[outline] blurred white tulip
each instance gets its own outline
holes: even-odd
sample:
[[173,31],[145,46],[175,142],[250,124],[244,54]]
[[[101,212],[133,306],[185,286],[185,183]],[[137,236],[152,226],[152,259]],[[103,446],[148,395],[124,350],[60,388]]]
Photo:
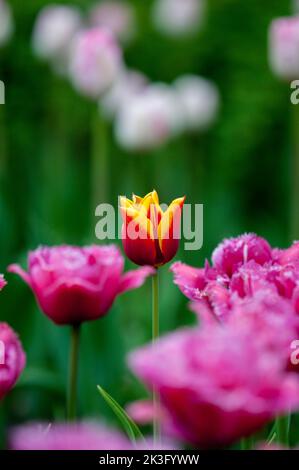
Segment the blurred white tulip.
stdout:
[[177,106],[176,99],[171,88],[166,85],[159,84],[149,86],[144,93],[134,97],[127,105],[122,108],[116,119],[116,127],[115,131],[117,140],[121,146],[129,150],[148,150],[158,147],[167,141],[174,133],[178,131]]
[[210,81],[201,77],[193,75],[187,75],[181,77],[175,81],[174,86],[177,92],[179,102],[180,102],[181,115],[184,125],[184,130],[189,131],[206,130],[215,120],[218,112],[220,99],[217,87]]
[[12,15],[11,10],[8,4],[4,0],[0,0],[0,46],[5,44],[10,38],[12,34],[14,28]]
[[110,89],[104,94],[99,103],[101,110],[103,110],[105,116],[112,119],[122,108],[129,104],[133,98],[143,92],[148,84],[148,79],[141,73],[137,71],[124,68]]
[[271,22],[269,33],[269,60],[271,68],[274,74],[283,79],[288,80],[299,78],[299,16],[291,17],[278,18]]
[[75,88],[80,92],[92,98],[98,98],[110,88],[117,79],[122,70],[122,53],[114,37],[109,30],[98,28],[94,28],[82,32],[77,35],[73,42],[70,61],[70,77]]
[[179,36],[191,34],[198,30],[202,24],[205,15],[206,1],[204,0],[155,0],[153,7],[152,15],[154,24],[159,31],[170,36]]
[[82,25],[82,21],[80,11],[75,7],[71,6],[57,5],[53,4],[45,7],[41,10],[36,20],[33,32],[32,43],[35,54],[39,57],[50,61],[57,71],[64,73],[68,68],[69,55],[73,38],[80,29]]
[[164,105],[165,112],[167,110],[169,116],[169,120],[171,127],[171,132],[175,135],[182,131],[183,126],[183,122],[181,113],[180,104],[176,91],[173,87],[163,83],[158,82],[151,85],[148,90],[148,95],[155,99],[160,100]]
[[90,15],[90,20],[92,25],[98,27],[104,27],[110,30],[120,41],[127,42],[134,36],[136,27],[135,11],[131,5],[125,1],[106,0],[106,1],[96,4],[92,9]]

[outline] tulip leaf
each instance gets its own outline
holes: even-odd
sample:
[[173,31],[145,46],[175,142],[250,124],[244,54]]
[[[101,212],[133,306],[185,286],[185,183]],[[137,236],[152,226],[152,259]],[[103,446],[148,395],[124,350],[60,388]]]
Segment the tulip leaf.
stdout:
[[137,437],[143,441],[144,441],[144,437],[139,428],[136,424],[119,404],[100,386],[98,384],[97,388],[102,397],[112,410],[119,420],[127,434],[130,440],[135,444]]

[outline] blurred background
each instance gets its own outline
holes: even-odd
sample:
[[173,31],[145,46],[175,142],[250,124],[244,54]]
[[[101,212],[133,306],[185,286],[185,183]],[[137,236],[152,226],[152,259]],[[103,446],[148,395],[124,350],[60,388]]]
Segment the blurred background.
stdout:
[[[67,368],[69,331],[55,326],[39,312],[31,291],[15,275],[5,274],[8,263],[19,262],[25,267],[28,251],[40,245],[99,243],[95,236],[94,195],[97,179],[94,175],[97,153],[106,152],[105,173],[99,173],[99,186],[105,186],[106,201],[117,207],[117,195],[135,193],[143,195],[155,188],[159,193],[161,201],[166,203],[185,194],[188,203],[204,203],[204,246],[199,252],[186,252],[181,248],[177,258],[199,267],[223,238],[251,231],[267,238],[272,245],[285,246],[290,242],[290,112],[289,87],[275,78],[269,67],[267,39],[269,23],[276,17],[291,14],[290,0],[274,0],[270,2],[231,0],[207,0],[203,19],[187,32],[168,30],[155,20],[154,1],[133,0],[126,2],[134,11],[133,35],[121,45],[126,66],[142,73],[152,83],[171,84],[183,75],[198,75],[212,82],[218,91],[219,106],[210,126],[177,133],[152,148],[129,148],[117,138],[113,121],[102,117],[97,102],[79,93],[65,76],[35,54],[32,45],[32,34],[40,9],[49,3],[45,0],[10,0],[14,27],[10,40],[0,48],[0,79],[6,84],[6,105],[0,107],[0,272],[4,273],[8,283],[0,298],[0,320],[9,322],[20,335],[27,355],[27,368],[15,389],[0,407],[0,427],[2,438],[5,426],[26,420],[64,418],[66,372]],[[145,286],[118,299],[108,316],[101,320],[84,325],[81,346],[79,416],[96,417],[113,422],[115,418],[95,390],[99,383],[122,405],[147,395],[125,367],[126,352],[150,340],[151,308],[150,284]],[[188,311],[186,300],[172,283],[172,276],[164,266],[161,278],[161,331],[166,332],[179,326],[196,322],[193,314]],[[84,17],[96,2],[85,0],[64,0],[63,4],[79,7]],[[133,267],[126,261],[127,268]]]

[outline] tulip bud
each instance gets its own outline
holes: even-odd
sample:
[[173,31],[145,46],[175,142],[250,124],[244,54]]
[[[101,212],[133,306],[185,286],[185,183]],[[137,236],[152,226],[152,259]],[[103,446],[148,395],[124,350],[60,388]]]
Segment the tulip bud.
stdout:
[[171,260],[176,254],[179,247],[181,215],[185,197],[175,199],[164,213],[160,206],[157,192],[153,191],[143,198],[133,195],[132,201],[124,197],[120,197],[120,206],[123,222],[122,235],[124,250],[130,260],[139,265],[148,265],[156,267],[162,266]]
[[9,5],[4,0],[0,0],[0,46],[6,43],[9,39],[13,31],[13,23],[12,14]]
[[163,33],[170,36],[180,36],[194,33],[201,26],[205,12],[205,0],[157,0],[154,4],[152,14],[154,23],[157,29]]
[[299,17],[286,17],[284,18],[278,18],[271,23],[269,31],[269,60],[273,73],[285,80],[291,80],[299,78],[299,56],[298,52],[299,48]]
[[121,71],[122,62],[121,57],[121,51],[113,35],[107,30],[98,28],[94,28],[80,33],[74,40],[71,53],[70,70],[70,77],[76,89],[80,92],[92,98],[99,98],[101,94],[108,90],[112,85]]

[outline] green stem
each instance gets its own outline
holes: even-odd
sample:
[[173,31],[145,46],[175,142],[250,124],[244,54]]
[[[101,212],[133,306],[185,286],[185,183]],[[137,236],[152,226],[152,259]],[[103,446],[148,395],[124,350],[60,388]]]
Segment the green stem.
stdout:
[[243,450],[251,450],[253,445],[253,442],[251,437],[247,437],[249,438],[245,438],[241,439],[240,444],[240,449]]
[[102,203],[109,203],[109,176],[108,153],[108,147],[107,124],[104,117],[100,113],[97,108],[92,121],[92,148],[91,171],[92,209],[92,216],[94,219],[95,210],[98,205]]
[[68,421],[72,421],[76,419],[77,403],[77,393],[78,371],[79,347],[80,325],[75,325],[72,327],[71,336],[70,354],[69,363],[69,379],[68,383],[67,406],[67,417]]
[[299,108],[298,104],[293,106],[292,121],[293,147],[292,170],[292,182],[291,186],[292,190],[291,215],[291,241],[299,239]]
[[6,147],[7,141],[6,136],[5,115],[5,105],[0,105],[0,180],[2,183],[2,177],[4,176],[6,168],[7,158],[7,145]]
[[289,445],[289,435],[290,427],[291,415],[289,412],[289,414],[277,418],[275,423],[276,425],[277,438],[277,442],[284,445],[288,447]]
[[192,169],[192,172],[190,172],[190,192],[191,200],[195,202],[200,201],[202,197],[203,187],[205,181],[204,177],[204,173],[202,149],[202,139],[200,134],[195,134],[191,135],[187,135],[189,151],[189,159],[186,160]]
[[[154,344],[159,337],[159,275],[157,269],[152,278],[152,340]],[[159,420],[160,406],[160,398],[158,393],[154,388],[153,393],[153,406],[154,410],[153,431],[154,443],[159,445],[161,437],[160,424]]]

